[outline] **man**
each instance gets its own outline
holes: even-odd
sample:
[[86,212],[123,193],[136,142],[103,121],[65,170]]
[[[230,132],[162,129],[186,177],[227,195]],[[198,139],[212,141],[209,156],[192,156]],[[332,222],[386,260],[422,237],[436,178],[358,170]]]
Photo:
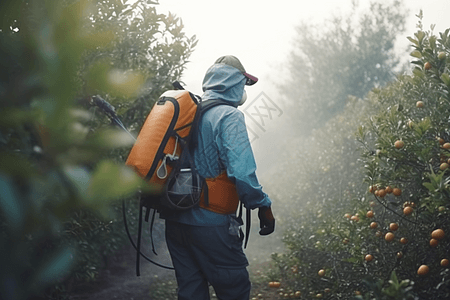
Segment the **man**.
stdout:
[[259,209],[258,215],[260,219],[261,235],[267,235],[274,231],[275,222],[271,210],[271,200],[262,190],[255,173],[256,166],[245,125],[243,113],[236,108],[245,101],[246,95],[244,89],[245,85],[254,85],[258,79],[247,73],[238,59],[233,56],[222,56],[207,71],[203,81],[203,102],[224,100],[226,104],[213,107],[205,112],[200,121],[194,158],[199,174],[206,179],[207,185],[204,189],[202,199],[198,207],[166,216],[166,240],[175,270],[178,286],[178,300],[200,300],[209,299],[209,284],[212,285],[218,298],[224,300],[249,299],[251,286],[247,270],[248,262],[242,248],[242,239],[239,228],[243,221],[235,216],[239,200],[249,209]]

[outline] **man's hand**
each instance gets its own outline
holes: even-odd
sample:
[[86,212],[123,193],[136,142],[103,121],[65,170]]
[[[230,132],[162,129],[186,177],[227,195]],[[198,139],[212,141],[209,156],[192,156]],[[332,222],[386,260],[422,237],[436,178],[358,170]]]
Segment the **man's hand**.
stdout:
[[260,207],[258,212],[258,216],[260,220],[260,226],[261,230],[259,232],[260,235],[268,235],[274,232],[275,224],[275,220],[272,213],[271,208],[272,207]]

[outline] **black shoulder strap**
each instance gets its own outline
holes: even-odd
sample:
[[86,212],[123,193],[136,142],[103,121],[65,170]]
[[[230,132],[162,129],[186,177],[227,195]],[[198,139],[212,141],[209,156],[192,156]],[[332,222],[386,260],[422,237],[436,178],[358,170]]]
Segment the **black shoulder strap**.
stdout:
[[227,105],[232,106],[232,104],[226,101],[222,100],[215,100],[201,101],[200,99],[198,106],[199,114],[198,112],[198,117],[193,124],[193,126],[191,130],[191,137],[192,135],[191,141],[189,144],[189,150],[192,154],[194,149],[195,148],[196,148],[198,140],[198,127],[202,117],[205,112],[214,107],[221,105]]
[[[222,105],[229,105],[231,106],[232,104],[226,101],[222,100],[210,100],[208,101],[201,101],[198,105],[198,109],[200,110],[199,117],[193,128],[193,133],[192,142],[190,143],[190,147],[189,152],[193,153],[194,148],[197,147],[198,139],[198,127],[201,119],[204,113],[210,109],[217,106]],[[206,181],[205,180],[203,184],[204,190],[204,199],[206,205],[209,205],[208,191],[208,187],[206,183]]]
[[223,100],[208,100],[206,101],[202,101],[200,104],[200,109],[202,114],[203,114],[210,109],[216,106],[222,105],[226,105],[233,106],[230,102]]

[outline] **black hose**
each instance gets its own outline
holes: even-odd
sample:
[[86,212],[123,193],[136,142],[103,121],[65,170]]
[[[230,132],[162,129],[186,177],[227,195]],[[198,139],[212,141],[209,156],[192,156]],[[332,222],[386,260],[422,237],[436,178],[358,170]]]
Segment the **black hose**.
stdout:
[[[101,108],[104,113],[106,114],[113,123],[125,131],[131,137],[135,140],[137,139],[128,131],[115,112],[115,108],[109,103],[105,100],[98,96],[92,96],[92,103]],[[123,200],[122,205],[122,210],[124,223],[126,232],[131,243],[134,248],[137,252],[137,274],[139,277],[139,257],[141,256],[148,261],[153,264],[160,267],[165,269],[174,270],[173,267],[163,265],[156,262],[152,260],[140,251],[140,236],[141,232],[139,232],[139,239],[137,247],[130,234],[126,218],[126,213],[125,200]],[[140,218],[140,231],[142,226],[142,218]],[[153,252],[155,252],[153,242],[153,236],[152,241]],[[142,208],[140,208],[140,214],[142,214]],[[152,217],[154,218],[155,211]]]
[[139,250],[132,238],[130,233],[129,230],[126,219],[126,213],[125,201],[127,200],[123,200],[122,204],[123,218],[126,231],[126,232],[131,243],[134,248],[143,258],[152,263],[155,264],[155,265],[165,269],[174,270],[174,268],[172,267],[163,265],[158,263],[154,261],[149,258]]

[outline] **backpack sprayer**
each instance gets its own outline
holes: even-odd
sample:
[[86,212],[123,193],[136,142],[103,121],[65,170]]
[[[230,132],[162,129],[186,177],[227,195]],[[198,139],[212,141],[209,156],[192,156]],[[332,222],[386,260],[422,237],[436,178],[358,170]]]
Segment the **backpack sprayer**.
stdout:
[[[115,125],[123,130],[136,142],[136,138],[129,132],[115,112],[115,108],[108,102],[99,96],[96,95],[91,97],[90,103],[100,108],[111,121]],[[173,267],[160,264],[154,261],[140,251],[140,237],[138,240],[138,245],[134,242],[129,230],[126,218],[126,214],[125,199],[122,203],[122,208],[124,224],[126,232],[130,242],[135,250],[137,251],[137,255],[142,257],[151,263],[157,266],[165,269],[174,270]],[[154,211],[150,229],[152,233],[155,214],[156,211]],[[152,234],[150,234],[152,242],[152,249],[153,253],[157,254],[154,248],[154,246]],[[142,221],[139,224],[139,237],[141,233]],[[147,209],[147,214],[146,219],[148,220],[149,209]],[[142,210],[140,210],[140,215],[142,214]],[[140,221],[142,220],[142,215],[140,219]]]
[[[149,220],[150,209],[153,209],[150,231],[152,250],[155,254],[152,232],[156,211],[179,211],[186,210],[198,205],[214,212],[227,214],[235,212],[239,205],[238,219],[241,226],[242,221],[243,203],[239,201],[239,197],[236,190],[226,174],[221,174],[209,181],[199,175],[194,162],[192,152],[196,144],[196,137],[200,119],[203,113],[212,108],[219,105],[232,105],[226,101],[220,100],[202,102],[200,97],[187,91],[177,82],[173,82],[174,90],[166,91],[159,97],[143,125],[138,136],[139,142],[134,144],[125,163],[129,166],[148,183],[151,189],[140,197],[139,223],[137,245],[132,239],[127,226],[125,210],[125,200],[123,204],[123,214],[126,231],[132,245],[137,250],[136,265],[136,275],[140,275],[139,261],[141,256],[152,263],[163,268],[170,269],[174,268],[156,263],[140,252],[142,230],[143,208],[146,208],[145,222]],[[94,96],[90,99],[92,104],[98,106],[108,116],[112,123],[124,130],[136,141],[137,139],[131,135],[118,117],[113,106],[99,96]],[[239,229],[241,238],[245,238],[245,248],[247,244],[250,230],[250,209],[247,209],[246,218],[246,234]],[[225,202],[216,200],[225,197],[231,201]],[[218,185],[230,188],[214,188]]]

